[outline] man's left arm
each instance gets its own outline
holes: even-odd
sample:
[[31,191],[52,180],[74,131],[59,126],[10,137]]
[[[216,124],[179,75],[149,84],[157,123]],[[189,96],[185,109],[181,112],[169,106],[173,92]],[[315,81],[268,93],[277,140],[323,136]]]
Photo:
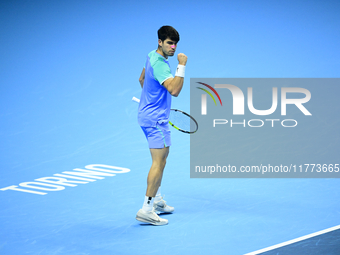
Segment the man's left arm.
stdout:
[[181,91],[183,86],[184,80],[184,76],[185,68],[187,61],[187,57],[185,54],[181,53],[179,53],[177,57],[179,62],[179,64],[177,68],[175,77],[174,78],[170,78],[164,81],[162,85],[168,90],[171,95],[177,97]]

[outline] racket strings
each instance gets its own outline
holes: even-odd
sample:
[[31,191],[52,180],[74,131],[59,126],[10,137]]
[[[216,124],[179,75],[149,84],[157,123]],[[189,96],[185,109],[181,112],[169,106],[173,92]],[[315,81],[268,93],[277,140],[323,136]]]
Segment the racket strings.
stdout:
[[177,128],[187,132],[195,132],[197,129],[197,123],[189,116],[178,110],[171,110],[170,112],[169,121]]

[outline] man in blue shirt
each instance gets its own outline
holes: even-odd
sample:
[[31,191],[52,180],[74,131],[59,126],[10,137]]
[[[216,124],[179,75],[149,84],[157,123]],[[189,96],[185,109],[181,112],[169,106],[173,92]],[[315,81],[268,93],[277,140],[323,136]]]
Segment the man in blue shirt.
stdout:
[[178,96],[183,86],[186,62],[187,62],[187,56],[180,52],[177,57],[179,63],[176,72],[175,77],[172,76],[169,63],[167,60],[169,56],[174,56],[179,38],[178,32],[172,26],[163,26],[158,31],[158,48],[148,54],[145,66],[142,71],[139,81],[141,85],[142,90],[138,112],[138,122],[142,129],[147,139],[152,158],[152,163],[147,180],[147,188],[143,206],[138,212],[136,218],[137,220],[155,225],[164,225],[168,223],[168,220],[160,218],[157,214],[162,213],[170,213],[174,211],[173,207],[167,205],[161,196],[160,189],[163,173],[171,142],[169,126],[168,122],[171,105],[171,96]]

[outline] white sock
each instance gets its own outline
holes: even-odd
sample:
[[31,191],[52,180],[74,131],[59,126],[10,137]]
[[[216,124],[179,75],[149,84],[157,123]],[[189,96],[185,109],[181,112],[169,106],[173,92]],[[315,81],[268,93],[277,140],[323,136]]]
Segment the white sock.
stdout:
[[154,197],[150,197],[146,196],[145,197],[144,203],[142,208],[145,212],[149,212],[152,211],[153,207],[154,199]]
[[161,194],[161,186],[159,186],[155,199],[155,202],[157,202],[161,200],[162,199]]

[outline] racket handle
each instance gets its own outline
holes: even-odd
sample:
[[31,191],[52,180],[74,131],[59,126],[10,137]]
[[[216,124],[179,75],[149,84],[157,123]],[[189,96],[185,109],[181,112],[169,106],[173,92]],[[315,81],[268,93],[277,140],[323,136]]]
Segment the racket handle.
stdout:
[[135,97],[134,98],[133,96],[132,101],[134,101],[138,103],[140,102],[140,99],[139,99]]

